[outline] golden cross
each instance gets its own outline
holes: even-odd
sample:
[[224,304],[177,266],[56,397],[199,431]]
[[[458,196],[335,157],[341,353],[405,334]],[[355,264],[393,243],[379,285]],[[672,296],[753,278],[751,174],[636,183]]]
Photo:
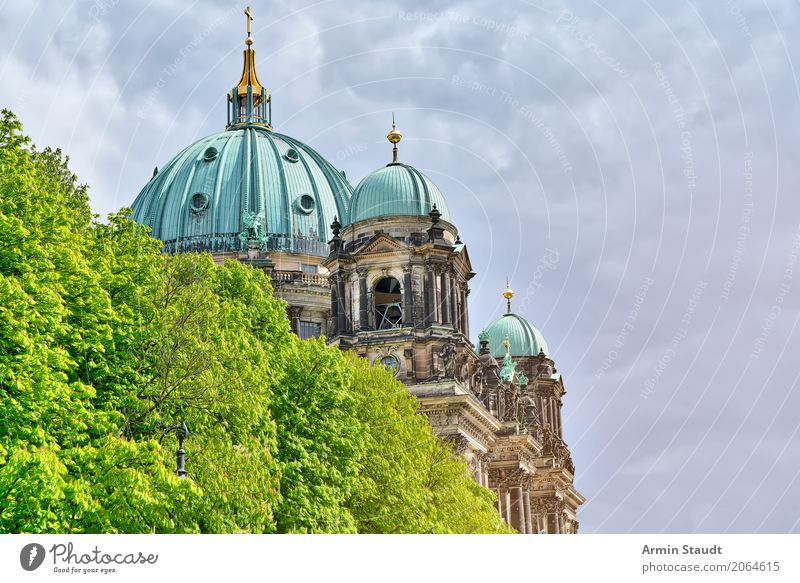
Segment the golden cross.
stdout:
[[249,38],[251,34],[251,22],[253,19],[252,15],[250,11],[250,7],[248,5],[244,11],[245,16],[246,14],[247,20],[247,34]]

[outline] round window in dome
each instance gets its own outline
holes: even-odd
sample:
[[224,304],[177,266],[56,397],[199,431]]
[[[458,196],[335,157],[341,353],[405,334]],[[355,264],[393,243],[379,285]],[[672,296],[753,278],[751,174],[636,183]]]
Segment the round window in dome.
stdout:
[[209,200],[208,196],[204,193],[195,193],[191,199],[191,211],[194,213],[200,213],[208,208]]
[[218,150],[214,147],[210,147],[205,150],[204,155],[204,160],[207,161],[212,161],[216,158],[218,154]]
[[298,211],[303,214],[309,214],[314,211],[315,205],[315,201],[313,197],[309,194],[304,194],[296,199],[296,206]]
[[299,161],[299,154],[295,149],[291,148],[289,148],[284,155],[285,159],[289,161],[290,162],[295,163]]

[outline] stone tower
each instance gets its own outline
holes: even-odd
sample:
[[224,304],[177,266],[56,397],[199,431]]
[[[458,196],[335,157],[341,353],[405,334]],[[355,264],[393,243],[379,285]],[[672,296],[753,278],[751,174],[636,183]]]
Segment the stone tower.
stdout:
[[507,313],[491,323],[480,335],[477,353],[469,339],[468,284],[473,275],[466,246],[461,240],[440,190],[416,168],[398,161],[398,147],[401,137],[394,124],[387,137],[393,145],[393,161],[364,178],[354,191],[347,227],[334,220],[329,255],[322,264],[331,274],[331,319],[329,341],[393,370],[419,400],[435,431],[448,440],[466,457],[475,480],[498,493],[498,510],[507,522],[523,533],[576,533],[578,528],[577,509],[585,500],[573,486],[574,465],[562,435],[561,406],[565,389],[540,331],[512,310],[513,290],[506,288]]
[[361,180],[353,195],[348,225],[343,228],[334,221],[329,255],[322,264],[331,274],[331,317],[329,341],[393,369],[398,378],[409,385],[453,377],[466,365],[473,351],[469,340],[467,296],[469,292],[468,281],[474,276],[465,245],[460,241],[443,196],[435,184],[414,167],[398,161],[397,145],[401,137],[394,125],[388,136],[393,143],[393,161]]

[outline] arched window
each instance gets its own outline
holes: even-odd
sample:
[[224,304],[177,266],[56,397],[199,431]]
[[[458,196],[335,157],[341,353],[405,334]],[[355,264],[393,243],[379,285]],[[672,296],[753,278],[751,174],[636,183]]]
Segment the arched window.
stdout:
[[402,310],[401,289],[399,281],[392,277],[386,277],[379,280],[376,284],[374,290],[375,320],[376,329],[388,329],[402,326]]

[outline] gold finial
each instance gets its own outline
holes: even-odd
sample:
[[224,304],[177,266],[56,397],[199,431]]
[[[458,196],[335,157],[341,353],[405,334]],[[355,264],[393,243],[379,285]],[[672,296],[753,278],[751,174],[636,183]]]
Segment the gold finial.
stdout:
[[387,138],[389,142],[393,144],[393,163],[398,163],[398,151],[397,144],[401,141],[402,137],[402,133],[397,130],[395,122],[394,113],[392,113],[392,130],[387,134]]
[[252,44],[251,33],[251,23],[253,19],[250,8],[248,5],[244,11],[247,19],[247,37],[245,42],[248,46]]
[[507,313],[511,313],[511,299],[514,295],[514,291],[510,288],[509,283],[507,278],[506,283],[506,288],[503,293],[503,297],[507,300]]
[[244,52],[243,72],[237,87],[237,94],[241,97],[247,96],[248,86],[252,86],[252,93],[255,107],[262,102],[262,87],[257,78],[255,63],[255,52],[251,47],[253,42],[251,36],[251,22],[253,19],[249,5],[244,11],[247,21],[247,37],[245,41],[247,47]]
[[508,335],[506,335],[502,343],[506,351],[507,356],[510,352],[510,343]]

